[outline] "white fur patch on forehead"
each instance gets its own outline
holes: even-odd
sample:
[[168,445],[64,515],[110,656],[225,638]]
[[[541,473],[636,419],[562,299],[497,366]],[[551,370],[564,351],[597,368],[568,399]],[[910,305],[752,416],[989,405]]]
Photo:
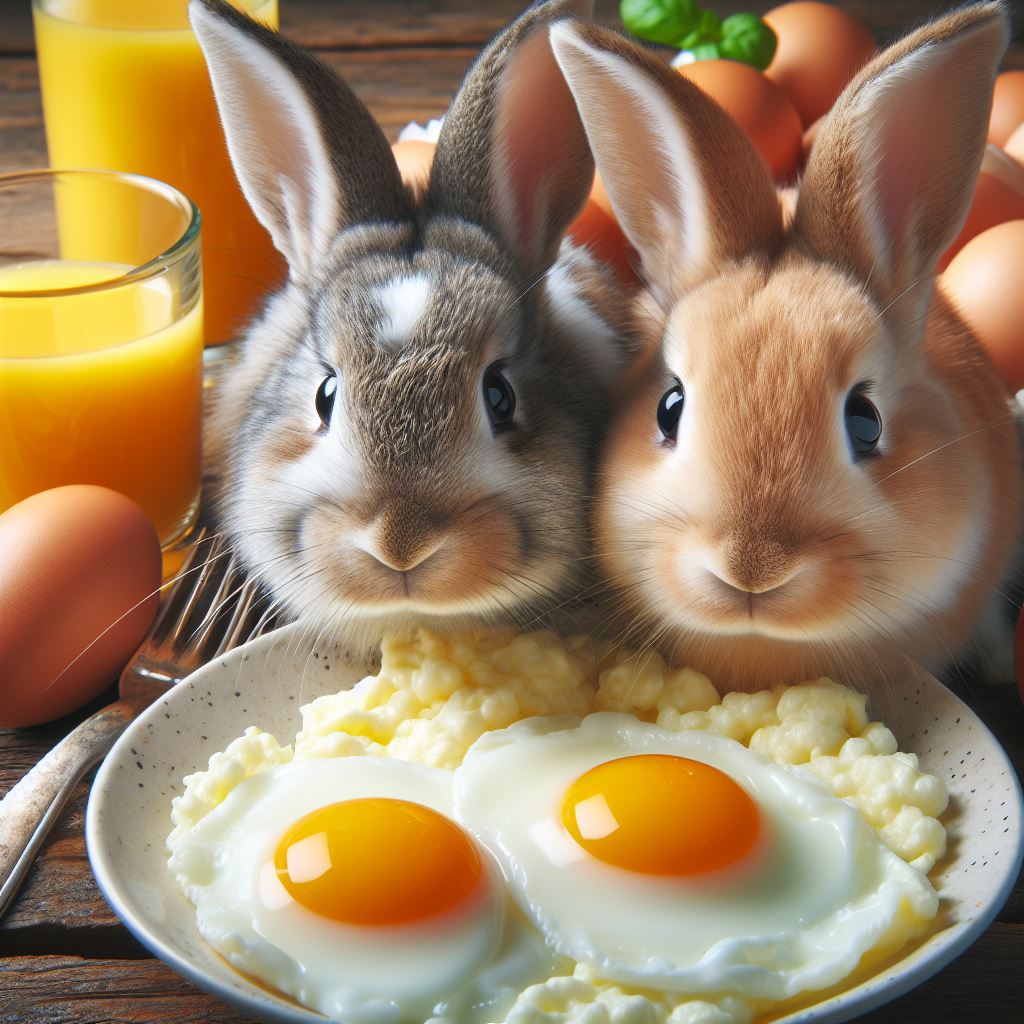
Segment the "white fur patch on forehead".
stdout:
[[374,296],[383,314],[383,321],[376,338],[378,343],[388,348],[400,348],[410,344],[415,332],[427,309],[432,291],[432,282],[426,274],[417,273],[392,280],[374,289]]

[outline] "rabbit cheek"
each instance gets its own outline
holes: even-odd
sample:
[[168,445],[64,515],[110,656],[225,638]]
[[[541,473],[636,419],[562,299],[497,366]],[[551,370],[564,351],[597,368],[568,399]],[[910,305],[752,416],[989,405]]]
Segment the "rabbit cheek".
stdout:
[[432,567],[429,563],[424,567],[426,577],[422,583],[433,599],[459,606],[468,601],[476,605],[483,599],[501,606],[502,593],[515,578],[514,573],[520,565],[519,537],[513,518],[489,501],[484,505],[470,510],[450,530],[442,555]]
[[[624,580],[648,578],[652,572],[658,572],[668,557],[666,551],[675,547],[683,521],[679,501],[683,496],[673,469],[672,452],[666,449],[658,433],[654,413],[664,384],[660,376],[640,392],[612,425],[599,471],[594,522],[598,557],[606,578]],[[661,584],[656,582],[643,584],[644,596],[629,586],[625,591],[640,600],[660,601]]]

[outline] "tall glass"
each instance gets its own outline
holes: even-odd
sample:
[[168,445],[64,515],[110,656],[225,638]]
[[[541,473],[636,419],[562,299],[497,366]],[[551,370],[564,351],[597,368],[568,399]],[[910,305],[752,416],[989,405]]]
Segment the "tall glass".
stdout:
[[35,492],[66,484],[91,482],[119,491],[134,499],[150,516],[166,548],[191,529],[199,506],[203,335],[202,275],[199,213],[191,202],[171,186],[139,176],[89,171],[41,171],[0,176],[0,512]]
[[[32,0],[50,166],[117,170],[145,175],[169,183],[189,197],[202,211],[207,345],[217,345],[234,337],[268,291],[284,281],[284,262],[251,212],[232,171],[202,52],[187,20],[188,0]],[[278,0],[233,0],[235,5],[272,26],[278,25]]]

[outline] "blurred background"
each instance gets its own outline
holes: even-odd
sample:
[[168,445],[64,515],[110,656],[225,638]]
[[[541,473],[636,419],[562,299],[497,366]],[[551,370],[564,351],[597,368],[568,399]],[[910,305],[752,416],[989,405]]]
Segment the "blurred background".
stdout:
[[[487,39],[526,5],[518,0],[280,0],[281,30],[316,50],[333,66],[344,71],[345,77],[375,113],[392,142],[406,122],[442,113],[473,55]],[[0,0],[0,172],[45,166],[45,147],[29,0]],[[867,23],[882,45],[914,25],[957,4],[920,0],[843,0],[837,4]],[[1024,3],[1014,0],[1014,42],[1004,64],[1008,68],[1024,68]],[[710,5],[722,15],[742,10],[760,14],[778,5],[770,0],[734,0]],[[618,22],[616,0],[597,0],[596,12],[601,19]]]

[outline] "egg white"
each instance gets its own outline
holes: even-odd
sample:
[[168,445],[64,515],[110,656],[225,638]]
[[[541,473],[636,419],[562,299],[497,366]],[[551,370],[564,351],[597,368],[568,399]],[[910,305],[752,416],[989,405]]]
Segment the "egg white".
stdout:
[[170,858],[170,868],[196,909],[198,929],[205,939],[236,967],[328,1016],[357,1024],[367,1022],[478,1021],[498,1019],[523,988],[566,968],[509,901],[501,873],[483,849],[485,894],[471,906],[407,925],[366,927],[339,923],[290,901],[274,907],[274,886],[281,886],[264,871],[282,834],[296,821],[325,804],[365,797],[390,797],[416,802],[451,817],[452,773],[394,759],[358,756],[338,759],[296,761],[263,771],[240,783],[219,806],[199,822]]
[[[736,742],[709,732],[668,732],[623,714],[597,713],[583,719],[531,718],[478,739],[455,774],[455,816],[495,855],[518,902],[558,953],[585,964],[607,981],[688,994],[731,991],[757,999],[780,1000],[838,983],[856,967],[862,955],[877,945],[902,914],[929,920],[937,911],[937,895],[925,876],[885,847],[853,806],[832,796],[810,772],[774,765]],[[611,759],[643,753],[690,757],[723,770],[754,798],[767,832],[763,851],[739,872],[687,879],[648,876],[614,867],[587,854],[561,825],[562,802],[568,786],[584,772]]]

